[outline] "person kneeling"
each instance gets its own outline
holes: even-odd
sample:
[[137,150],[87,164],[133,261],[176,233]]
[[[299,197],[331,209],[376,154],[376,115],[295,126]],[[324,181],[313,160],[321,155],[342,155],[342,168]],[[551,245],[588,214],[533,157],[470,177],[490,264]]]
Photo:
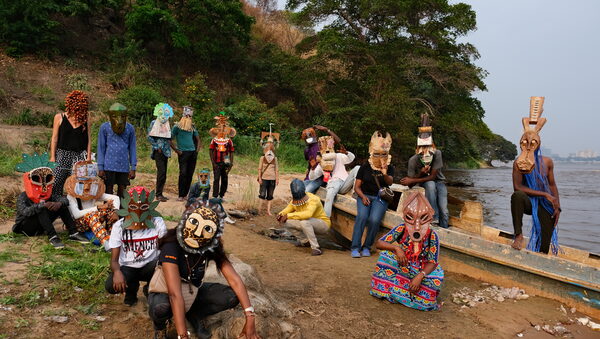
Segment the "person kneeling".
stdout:
[[440,309],[437,299],[444,276],[444,272],[438,264],[439,246],[439,240],[436,232],[429,228],[435,212],[423,194],[415,191],[408,198],[403,208],[403,217],[406,224],[401,224],[390,231],[376,243],[376,247],[382,250],[372,277],[370,294],[375,297],[387,300],[392,303],[400,303],[411,308],[426,311]]
[[114,223],[108,243],[112,253],[111,262],[111,272],[105,283],[105,289],[110,294],[125,293],[124,303],[129,306],[133,306],[137,301],[137,295],[140,281],[149,282],[155,269],[158,256],[158,241],[166,232],[166,225],[160,214],[155,209],[160,201],[154,201],[155,191],[149,193],[144,187],[138,186],[130,189],[129,194],[123,200],[123,205],[128,207],[117,211],[119,215],[125,217]]
[[[186,326],[186,318],[193,325],[197,338],[210,338],[211,334],[203,327],[201,320],[208,316],[234,307],[241,303],[246,316],[246,322],[241,334],[250,339],[259,338],[255,330],[255,315],[245,285],[226,256],[221,239],[223,233],[225,213],[219,204],[206,201],[196,201],[184,213],[176,229],[168,231],[166,235],[160,242],[160,251],[159,264],[150,283],[148,302],[149,306],[149,314],[154,324],[155,338],[166,338],[166,321],[173,318],[179,338],[189,338],[190,334]],[[216,283],[202,282],[210,260],[215,262],[218,269],[223,275],[231,287]]]

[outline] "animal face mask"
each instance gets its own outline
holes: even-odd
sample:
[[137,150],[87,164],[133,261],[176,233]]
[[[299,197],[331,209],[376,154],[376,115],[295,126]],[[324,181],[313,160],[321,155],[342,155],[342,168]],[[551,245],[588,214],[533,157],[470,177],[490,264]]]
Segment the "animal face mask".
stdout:
[[417,192],[413,192],[407,199],[403,209],[403,217],[405,224],[406,231],[413,242],[421,242],[429,232],[431,222],[435,213],[433,209],[425,197],[423,193]]
[[57,164],[49,161],[49,157],[47,153],[40,154],[34,153],[33,155],[23,154],[23,162],[16,166],[16,170],[23,173],[23,181],[25,192],[29,199],[35,203],[45,202],[49,200],[51,196],[54,179],[52,170]]
[[73,174],[67,178],[65,185],[65,189],[70,196],[86,201],[89,200],[96,200],[101,198],[105,191],[105,185],[102,179],[98,177],[98,169],[97,164],[90,161],[81,161],[74,164],[73,169]]
[[530,102],[530,111],[529,118],[523,118],[522,120],[524,131],[520,141],[521,154],[517,157],[516,162],[517,169],[524,174],[530,173],[535,168],[535,152],[540,146],[540,139],[539,132],[546,122],[546,119],[541,117],[543,110],[544,97],[531,97]]
[[127,192],[130,193],[123,198],[123,204],[128,208],[117,211],[117,215],[124,217],[123,228],[133,230],[140,230],[148,228],[154,228],[153,217],[161,217],[160,213],[156,209],[160,201],[154,201],[155,195],[154,191],[150,192],[142,186],[137,186],[132,188]]
[[121,104],[115,102],[109,109],[108,115],[111,127],[114,133],[119,135],[123,133],[125,129],[127,121],[127,108]]
[[391,148],[392,141],[391,137],[388,132],[384,138],[379,131],[375,131],[372,136],[369,146],[369,152],[370,156],[368,161],[372,168],[372,169],[381,171],[382,169],[387,168],[391,161],[391,156],[389,152]]
[[225,113],[221,111],[220,115],[214,117],[216,127],[210,129],[209,133],[217,145],[217,150],[221,152],[226,152],[226,146],[230,138],[234,138],[236,134],[236,130],[228,125],[228,118],[224,115]]
[[308,145],[313,144],[317,142],[316,132],[314,128],[308,128],[304,130],[303,129],[301,136],[301,137]]
[[176,229],[177,237],[179,243],[186,252],[199,254],[203,254],[207,251],[213,251],[219,245],[219,239],[223,232],[225,213],[219,205],[206,201],[197,201],[190,206],[184,213]]
[[334,148],[335,142],[332,136],[323,136],[318,139],[319,145],[320,158],[316,159],[319,161],[323,171],[329,172],[333,171],[335,164],[336,156]]

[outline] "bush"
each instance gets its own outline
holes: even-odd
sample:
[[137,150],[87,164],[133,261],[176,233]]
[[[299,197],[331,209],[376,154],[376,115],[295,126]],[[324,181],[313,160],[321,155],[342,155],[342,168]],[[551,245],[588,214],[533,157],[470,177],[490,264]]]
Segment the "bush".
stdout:
[[147,126],[153,118],[153,110],[157,103],[165,101],[165,98],[156,90],[150,87],[142,85],[137,85],[120,91],[117,96],[117,102],[118,102],[126,106],[128,110],[128,121],[132,123],[136,123],[139,125]]
[[269,123],[275,124],[275,131],[284,129],[289,126],[288,114],[295,109],[291,103],[287,102],[279,105],[272,109],[270,109],[256,97],[248,95],[241,100],[227,107],[225,110],[228,114],[233,125],[239,134],[249,136],[259,136],[261,132],[269,130]]
[[52,127],[53,119],[55,114],[40,112],[36,112],[35,114],[28,108],[24,108],[19,114],[9,117],[4,120],[5,123],[11,125],[29,125],[34,126],[39,125],[47,127]]
[[86,74],[78,73],[74,73],[76,74],[71,74],[67,76],[66,83],[67,86],[70,91],[74,90],[87,91],[91,90],[91,86],[88,83],[89,80],[87,75]]
[[184,93],[189,105],[193,106],[196,111],[201,111],[210,106],[214,103],[215,92],[209,89],[205,82],[206,78],[203,74],[197,73],[192,77],[186,79],[183,88]]

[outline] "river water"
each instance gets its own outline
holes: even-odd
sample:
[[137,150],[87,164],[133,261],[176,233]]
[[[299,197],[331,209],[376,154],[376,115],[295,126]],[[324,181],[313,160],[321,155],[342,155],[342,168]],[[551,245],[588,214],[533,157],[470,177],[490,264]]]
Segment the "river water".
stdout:
[[[559,243],[572,247],[578,248],[600,254],[600,163],[594,164],[555,162],[555,175],[560,197],[562,211],[559,221]],[[484,224],[513,233],[510,209],[510,197],[513,191],[511,174],[513,169],[510,165],[488,169],[468,170],[444,170],[449,182],[460,182],[474,185],[470,187],[449,187],[449,193],[461,199],[477,200],[484,205]],[[525,214],[524,219],[524,234],[528,235],[530,231],[531,217]]]

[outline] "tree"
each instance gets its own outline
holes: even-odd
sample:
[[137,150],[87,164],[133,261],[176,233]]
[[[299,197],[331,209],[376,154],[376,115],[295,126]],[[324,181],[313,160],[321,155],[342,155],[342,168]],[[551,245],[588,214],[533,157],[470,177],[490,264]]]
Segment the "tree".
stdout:
[[482,157],[486,162],[490,166],[492,166],[492,161],[497,160],[505,162],[513,161],[517,155],[517,150],[516,145],[497,134],[493,134],[491,140],[483,143],[480,152]]

